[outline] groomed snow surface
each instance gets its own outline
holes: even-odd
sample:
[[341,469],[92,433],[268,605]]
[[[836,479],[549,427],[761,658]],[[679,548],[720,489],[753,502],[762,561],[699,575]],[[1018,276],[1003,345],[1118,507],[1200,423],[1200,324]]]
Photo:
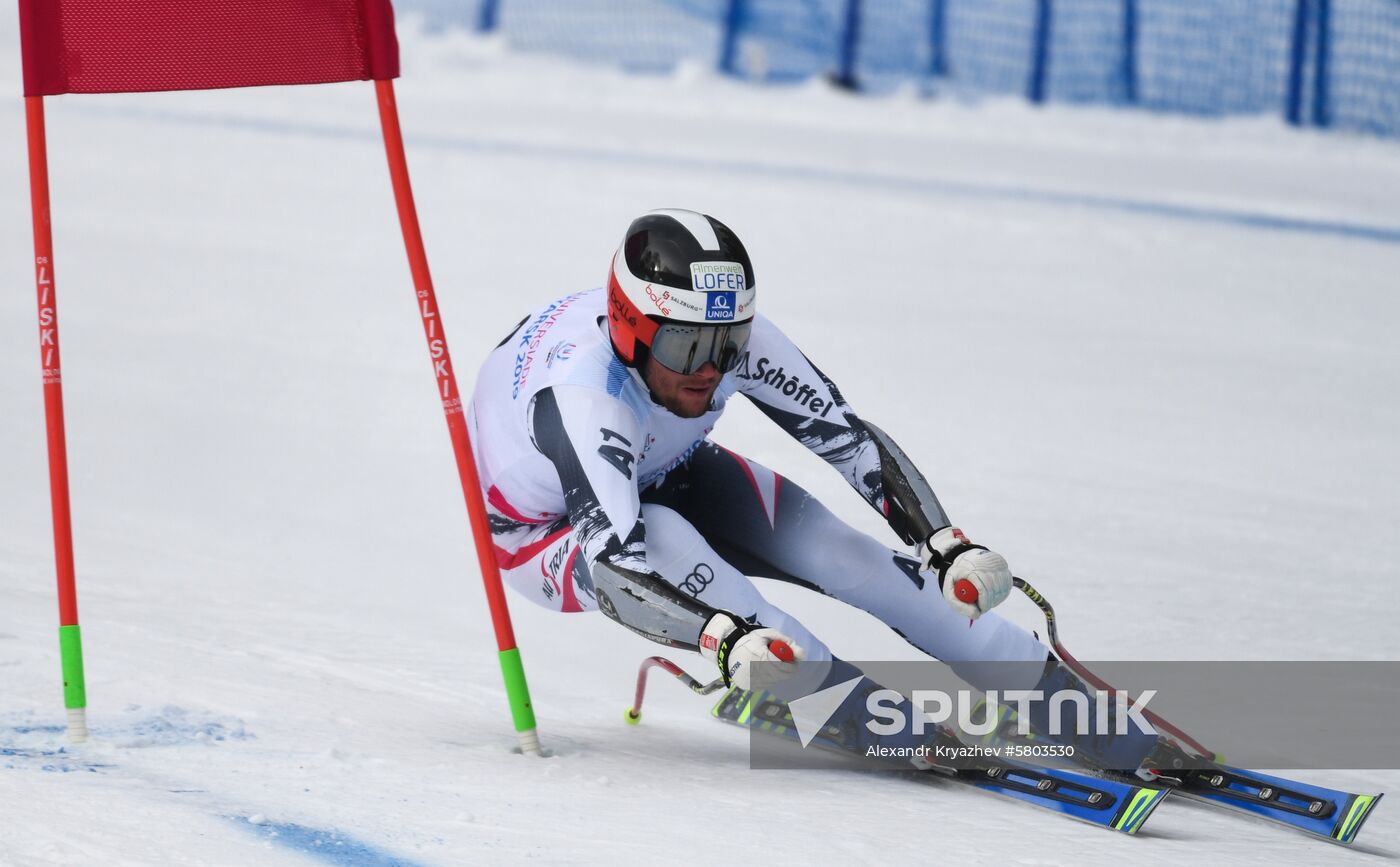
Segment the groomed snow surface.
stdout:
[[[516,756],[468,526],[404,261],[369,85],[48,100],[68,440],[93,742],[64,748],[21,100],[0,104],[0,213],[4,232],[0,330],[0,863],[449,865],[504,862],[1005,864],[1365,863],[1400,855],[1400,807],[1382,804],[1353,852],[1182,802],[1168,802],[1135,840],[966,790],[830,772],[748,771],[746,734],[711,721],[707,702],[657,679],[641,726],[621,722],[638,661],[660,649],[595,615],[557,616],[516,603],[515,621],[549,759]],[[755,260],[765,310],[924,467],[956,521],[1052,596],[1068,643],[1080,659],[1400,659],[1400,349],[1400,146],[1395,142],[1289,131],[1274,119],[1220,122],[999,102],[851,97],[823,87],[748,88],[691,68],[669,78],[633,78],[454,36],[418,37],[407,24],[399,95],[418,201],[447,330],[465,388],[483,355],[534,305],[598,282],[629,218],[653,206],[687,206],[717,215],[740,232]],[[842,481],[748,407],[737,407],[714,434],[719,441],[787,473],[868,533],[897,542]],[[791,587],[763,585],[849,659],[912,658],[914,651],[867,616]],[[1312,771],[1309,780],[1372,791],[1398,788],[1400,771]],[[14,16],[1,16],[3,92],[21,92]],[[1030,628],[1040,616],[1019,597],[1005,608]],[[708,680],[700,659],[676,658]]]

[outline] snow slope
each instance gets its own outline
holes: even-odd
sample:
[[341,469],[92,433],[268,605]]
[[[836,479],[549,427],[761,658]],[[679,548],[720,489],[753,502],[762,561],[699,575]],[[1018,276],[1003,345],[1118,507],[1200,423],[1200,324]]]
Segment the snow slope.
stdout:
[[[640,728],[621,724],[637,661],[657,648],[595,616],[559,617],[516,604],[516,625],[550,759],[514,756],[482,593],[394,216],[368,85],[49,100],[55,234],[79,578],[94,742],[63,747],[21,101],[0,104],[0,270],[0,708],[0,864],[432,864],[659,860],[698,864],[745,855],[819,862],[1021,864],[1365,862],[1400,852],[1396,810],[1382,806],[1352,854],[1187,804],[1166,804],[1140,839],[1126,839],[954,788],[913,786],[875,776],[747,771],[745,734],[713,724],[703,701],[658,681]],[[1081,659],[1399,659],[1400,393],[1400,152],[1396,143],[1294,132],[1269,119],[1220,123],[999,102],[971,105],[739,86],[690,68],[670,78],[631,78],[452,36],[418,37],[407,27],[400,105],[445,323],[463,377],[532,305],[600,281],[618,235],[637,211],[674,204],[715,213],[739,231],[756,260],[766,311],[925,468],[960,526],[1000,550],[1058,604],[1066,640]],[[716,431],[719,441],[787,472],[856,525],[895,542],[840,479],[744,406]],[[913,651],[868,617],[789,587],[764,586],[849,658],[908,658]],[[0,90],[20,91],[15,23],[0,15]],[[1395,790],[1400,771],[1311,773],[1318,783]],[[1034,608],[1013,599],[1012,616],[1037,627]]]

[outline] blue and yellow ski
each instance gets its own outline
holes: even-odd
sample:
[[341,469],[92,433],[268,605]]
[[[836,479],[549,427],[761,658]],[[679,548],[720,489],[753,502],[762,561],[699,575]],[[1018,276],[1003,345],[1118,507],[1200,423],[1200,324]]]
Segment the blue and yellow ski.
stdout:
[[[1209,767],[1163,770],[1159,783],[1179,796],[1207,804],[1226,808],[1300,831],[1317,838],[1344,845],[1352,844],[1364,823],[1382,798],[1382,794],[1361,794],[1332,789],[1221,764],[1218,760]],[[1009,708],[1002,708],[1003,726],[984,740],[990,744],[1031,743],[1035,738],[1022,738],[1007,734],[1014,729],[1014,715]],[[1126,775],[1086,769],[1092,776],[1127,780]]]
[[[1026,802],[1063,815],[1130,835],[1136,834],[1166,796],[1168,791],[1117,780],[1096,778],[1060,769],[1028,767],[1004,760],[980,760],[977,766],[955,767],[935,767],[927,771],[910,771],[920,780],[946,779],[972,786],[987,792]],[[796,728],[785,703],[764,693],[755,693],[734,688],[724,694],[713,710],[713,715],[721,721],[793,740],[798,740]],[[819,736],[811,743],[824,749],[849,752],[836,739]]]
[[1302,831],[1311,835],[1344,845],[1351,844],[1383,796],[1341,791],[1222,765],[1217,768],[1187,772],[1177,791],[1187,797],[1239,811]]

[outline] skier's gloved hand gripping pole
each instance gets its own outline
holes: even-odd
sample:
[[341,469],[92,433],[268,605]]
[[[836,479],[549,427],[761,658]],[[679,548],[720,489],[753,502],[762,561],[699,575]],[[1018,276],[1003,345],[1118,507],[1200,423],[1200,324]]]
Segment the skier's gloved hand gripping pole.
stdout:
[[[796,672],[798,664],[805,659],[805,650],[776,630],[756,627],[726,612],[717,612],[707,623],[700,640],[700,653],[720,665],[721,675],[707,684],[702,683],[665,657],[655,656],[645,659],[639,668],[633,705],[626,710],[624,718],[629,725],[636,725],[640,721],[648,671],[656,666],[675,677],[696,694],[705,695],[735,685],[747,690],[778,682]],[[754,676],[756,662],[766,663],[758,669],[782,672],[781,677],[774,678],[770,675]],[[727,671],[721,657],[729,662]]]
[[972,620],[1006,600],[1013,585],[1013,577],[1005,558],[981,545],[972,544],[959,528],[945,527],[928,537],[919,550],[922,571],[936,571],[940,588],[948,604]]
[[725,687],[736,686],[745,690],[766,690],[797,673],[799,663],[805,659],[805,650],[777,630],[752,624],[727,612],[718,611],[706,624],[700,638],[700,655],[717,663]]

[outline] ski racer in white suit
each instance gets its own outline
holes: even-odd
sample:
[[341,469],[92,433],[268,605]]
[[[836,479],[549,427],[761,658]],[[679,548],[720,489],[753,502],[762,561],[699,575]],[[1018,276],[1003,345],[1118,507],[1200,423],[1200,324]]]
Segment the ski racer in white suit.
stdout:
[[[836,387],[773,323],[756,313],[754,267],[736,235],[716,219],[686,210],[659,210],[635,219],[613,258],[606,288],[568,295],[525,317],[487,358],[467,413],[499,562],[507,583],[537,603],[565,612],[597,610],[655,642],[695,650],[718,664],[726,683],[757,689],[794,675],[798,662],[832,662],[830,649],[796,619],[766,601],[748,576],[770,577],[803,585],[872,613],[920,650],[957,668],[958,661],[1044,662],[1047,649],[1029,633],[988,611],[1007,597],[1013,582],[1004,558],[967,540],[949,519],[923,477],[889,436],[856,414]],[[784,431],[835,468],[916,553],[896,551],[847,525],[798,485],[708,439],[715,423],[736,394],[743,394]],[[957,600],[951,588],[965,577],[979,590],[975,606]],[[800,679],[831,680],[830,666],[806,665]]]

